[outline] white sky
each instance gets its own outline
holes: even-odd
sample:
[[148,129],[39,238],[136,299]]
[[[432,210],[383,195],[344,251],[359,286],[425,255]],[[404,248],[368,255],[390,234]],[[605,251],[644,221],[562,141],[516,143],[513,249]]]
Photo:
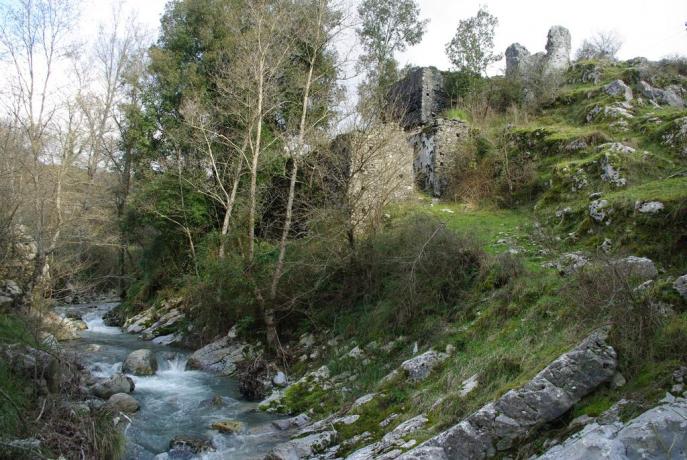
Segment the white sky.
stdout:
[[[496,33],[496,51],[502,53],[512,42],[519,42],[532,52],[543,51],[549,26],[562,25],[571,30],[574,52],[583,39],[601,31],[615,31],[625,42],[618,56],[624,60],[641,55],[653,60],[676,54],[687,55],[687,32],[684,25],[687,20],[687,0],[455,0],[419,0],[422,17],[430,20],[425,36],[420,44],[397,56],[402,65],[409,64],[424,66],[433,65],[445,70],[450,66],[443,48],[453,35],[459,19],[474,15],[482,3],[500,20]],[[124,1],[127,9],[137,11],[138,20],[156,33],[166,0]],[[100,22],[107,21],[113,4],[123,0],[85,0],[83,19],[85,36]],[[500,63],[491,68],[491,73],[497,73],[505,65]]]

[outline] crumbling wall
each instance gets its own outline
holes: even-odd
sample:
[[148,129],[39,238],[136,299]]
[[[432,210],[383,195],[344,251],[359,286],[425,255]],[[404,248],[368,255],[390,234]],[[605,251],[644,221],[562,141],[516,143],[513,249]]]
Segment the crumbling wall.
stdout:
[[459,155],[464,143],[468,137],[470,129],[468,124],[459,120],[449,120],[438,118],[432,123],[417,133],[410,136],[408,141],[414,146],[415,156],[413,166],[415,181],[418,187],[430,193],[434,196],[439,197],[445,193],[449,182],[449,176],[456,159]]
[[445,91],[443,74],[434,67],[412,69],[406,77],[393,85],[388,95],[389,109],[392,116],[405,129],[426,125],[432,123],[448,105],[448,99]]
[[506,49],[506,76],[511,78],[516,77],[528,77],[533,73],[537,73],[546,76],[563,73],[570,67],[571,39],[570,32],[565,27],[559,26],[552,26],[547,35],[546,53],[539,53],[531,54],[525,47],[518,43],[514,43]]

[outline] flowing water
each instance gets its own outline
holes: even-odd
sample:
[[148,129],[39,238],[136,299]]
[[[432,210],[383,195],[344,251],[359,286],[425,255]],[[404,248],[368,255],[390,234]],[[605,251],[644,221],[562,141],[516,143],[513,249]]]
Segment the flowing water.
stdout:
[[[157,455],[168,451],[170,440],[177,435],[201,437],[212,440],[217,452],[203,454],[202,459],[260,459],[283,437],[271,427],[271,422],[275,417],[257,411],[256,404],[241,400],[237,382],[232,378],[213,375],[204,372],[185,369],[188,352],[173,347],[156,345],[122,332],[119,328],[103,325],[103,315],[117,304],[111,303],[88,306],[71,306],[62,310],[79,311],[89,330],[81,332],[81,339],[69,345],[77,349],[85,364],[96,377],[108,377],[121,370],[122,363],[129,353],[137,349],[148,348],[154,351],[158,361],[158,370],[154,376],[131,376],[135,383],[135,389],[132,394],[140,404],[140,411],[131,416],[131,421],[125,431],[127,439],[127,459],[154,459]],[[221,434],[209,428],[212,423],[221,420],[237,420],[243,424],[243,430],[238,434]],[[219,396],[223,402],[219,407],[211,402]],[[158,459],[167,459],[166,455],[160,455]]]

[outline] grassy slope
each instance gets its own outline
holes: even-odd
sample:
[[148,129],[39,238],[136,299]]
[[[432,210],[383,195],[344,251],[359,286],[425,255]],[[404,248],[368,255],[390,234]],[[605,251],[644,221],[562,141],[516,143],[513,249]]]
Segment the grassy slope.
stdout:
[[[654,257],[660,268],[675,276],[686,272],[687,266],[679,245],[687,202],[687,177],[670,177],[686,169],[687,161],[657,141],[656,128],[645,126],[649,117],[657,116],[667,121],[687,112],[647,107],[637,109],[630,132],[615,132],[608,121],[585,123],[585,113],[596,104],[610,104],[615,101],[601,92],[603,85],[628,71],[620,66],[606,68],[604,81],[598,85],[571,85],[563,89],[561,97],[536,119],[515,129],[515,135],[535,136],[531,146],[516,146],[510,155],[534,154],[538,181],[548,185],[545,192],[517,210],[473,209],[454,203],[432,203],[426,196],[411,204],[392,208],[392,219],[413,212],[429,213],[444,221],[449,229],[478,238],[489,255],[496,256],[515,249],[527,272],[506,288],[478,285],[468,300],[449,315],[431,319],[433,336],[422,335],[427,327],[417,327],[417,333],[388,353],[370,353],[368,362],[346,358],[345,353],[355,343],[365,346],[370,339],[383,344],[393,339],[380,330],[376,338],[365,328],[353,341],[314,365],[328,364],[333,373],[350,372],[359,376],[348,387],[350,392],[345,401],[370,391],[381,390],[384,395],[363,413],[361,421],[342,430],[343,439],[369,430],[375,439],[384,434],[377,424],[392,412],[404,414],[399,421],[420,413],[428,413],[433,429],[413,438],[421,440],[527,380],[597,327],[606,324],[608,317],[601,315],[582,322],[572,298],[560,294],[567,281],[552,270],[542,268],[542,263],[566,251],[581,250],[595,253],[603,239],[612,238],[616,255],[630,253]],[[629,384],[619,389],[604,388],[577,405],[567,419],[583,414],[597,415],[624,396],[638,402],[627,409],[628,418],[657,400],[670,388],[670,374],[680,362],[675,353],[663,352],[625,371]],[[412,343],[441,350],[450,343],[457,352],[427,381],[414,385],[399,381],[379,387],[379,379],[411,355]],[[622,142],[638,149],[638,154],[612,157],[628,185],[618,188],[601,180],[598,166],[603,154],[595,145],[611,141]],[[656,342],[685,341],[687,333],[684,304],[673,319],[661,326],[647,347]],[[589,193],[600,191],[615,210],[611,225],[598,225],[588,219]],[[568,191],[569,183],[554,180],[564,169],[587,168],[588,187],[577,193]],[[657,216],[638,216],[634,209],[635,201],[661,200],[667,208]],[[478,373],[480,385],[465,397],[460,397],[461,382]],[[340,400],[329,400],[324,406],[317,396],[310,401],[320,414],[334,408]],[[568,150],[564,147],[581,138],[588,146],[578,150]],[[555,217],[556,211],[570,206],[574,213],[564,219]],[[363,313],[350,320],[362,325],[367,321]],[[456,110],[449,114],[464,119],[464,112]],[[552,425],[549,434],[560,434],[562,430]],[[665,284],[656,293],[668,291]]]

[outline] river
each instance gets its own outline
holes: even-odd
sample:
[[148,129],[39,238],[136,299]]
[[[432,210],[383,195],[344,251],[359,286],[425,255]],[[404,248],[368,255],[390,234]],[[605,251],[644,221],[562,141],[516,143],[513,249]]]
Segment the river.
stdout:
[[[63,307],[57,312],[78,311],[89,328],[81,333],[81,338],[67,345],[78,351],[84,363],[96,377],[108,377],[121,370],[122,363],[128,354],[136,349],[147,348],[154,351],[158,362],[158,370],[154,376],[131,376],[135,383],[135,389],[132,394],[140,404],[140,411],[132,415],[124,432],[127,439],[126,459],[159,460],[176,458],[229,459],[261,459],[283,436],[272,427],[273,416],[257,411],[257,404],[242,400],[239,393],[237,381],[229,377],[216,376],[200,371],[186,370],[187,351],[177,348],[152,344],[117,328],[104,325],[103,316],[115,303]],[[184,456],[167,456],[171,439],[177,435],[198,436],[212,440],[217,451],[194,457]],[[238,434],[221,434],[209,428],[212,423],[221,420],[236,420],[242,423],[244,429]],[[219,396],[223,400],[221,405],[211,403],[213,398],[217,401]]]

